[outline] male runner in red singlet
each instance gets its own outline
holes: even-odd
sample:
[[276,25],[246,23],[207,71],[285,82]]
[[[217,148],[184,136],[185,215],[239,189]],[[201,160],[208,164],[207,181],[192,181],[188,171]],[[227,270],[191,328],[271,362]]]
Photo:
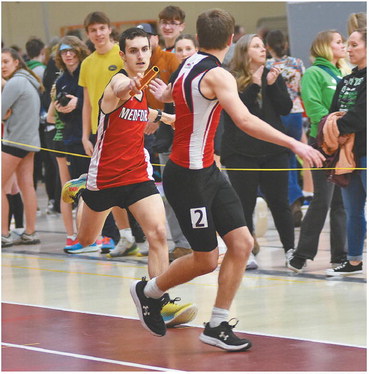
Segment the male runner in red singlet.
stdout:
[[218,9],[203,12],[197,19],[197,34],[200,48],[200,52],[188,58],[173,76],[168,87],[158,79],[150,85],[151,92],[159,99],[165,102],[174,101],[176,108],[176,120],[172,153],[164,171],[163,179],[164,191],[175,212],[182,229],[194,252],[174,261],[165,272],[148,282],[142,281],[134,282],[131,287],[131,294],[135,302],[142,323],[149,329],[160,330],[163,336],[166,331],[165,324],[151,307],[166,290],[216,269],[219,253],[216,235],[217,231],[228,247],[220,268],[217,294],[211,317],[200,337],[200,341],[231,351],[245,350],[251,347],[251,342],[235,335],[232,330],[235,324],[229,323],[229,310],[243,276],[249,254],[253,246],[253,239],[247,228],[238,196],[214,163],[214,137],[219,118],[221,107],[229,113],[235,123],[244,131],[255,137],[290,148],[311,165],[321,166],[323,157],[316,150],[281,133],[250,113],[239,98],[236,82],[233,76],[221,67],[221,63],[232,41],[234,26],[234,19],[228,12]]
[[[144,147],[144,130],[148,121],[154,122],[160,120],[165,123],[172,124],[176,116],[148,108],[145,90],[140,90],[140,82],[150,62],[151,52],[148,36],[145,31],[133,27],[123,32],[119,40],[120,54],[124,62],[125,70],[120,70],[111,80],[105,89],[99,103],[100,111],[97,141],[94,149],[87,176],[87,184],[81,195],[83,199],[81,215],[77,238],[83,246],[93,243],[99,234],[106,218],[114,206],[130,210],[142,228],[149,244],[148,264],[149,276],[154,278],[166,270],[169,264],[165,213],[162,199],[155,185],[148,153]],[[170,300],[169,295],[165,294],[156,304],[157,312],[161,313],[168,326],[189,322],[195,317],[197,310],[194,304],[179,305]],[[83,176],[79,180],[70,181],[63,189],[71,198],[83,184]]]

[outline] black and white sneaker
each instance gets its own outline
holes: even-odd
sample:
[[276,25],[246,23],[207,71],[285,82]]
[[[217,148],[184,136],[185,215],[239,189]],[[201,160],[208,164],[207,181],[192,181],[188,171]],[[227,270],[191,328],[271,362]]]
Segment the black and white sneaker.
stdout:
[[240,338],[235,335],[232,330],[237,324],[238,319],[234,325],[229,324],[235,318],[232,318],[229,322],[223,321],[219,326],[212,328],[210,327],[209,323],[205,323],[205,328],[203,332],[200,336],[200,340],[204,343],[218,347],[228,351],[239,351],[246,350],[251,348],[252,344],[249,340]]
[[151,298],[146,297],[144,293],[144,289],[147,283],[144,277],[141,281],[136,281],[131,284],[130,292],[136,306],[139,317],[144,328],[151,332],[154,336],[164,336],[166,333],[166,326],[161,315],[162,303],[161,299],[157,299]]
[[340,265],[332,269],[327,269],[326,271],[326,275],[329,276],[335,276],[339,275],[343,276],[346,275],[359,274],[363,273],[362,266],[362,261],[360,264],[356,265],[351,265],[349,261],[345,261]]
[[302,268],[305,266],[306,262],[307,261],[303,258],[293,255],[292,256],[287,262],[287,267],[297,273],[301,273],[302,272]]

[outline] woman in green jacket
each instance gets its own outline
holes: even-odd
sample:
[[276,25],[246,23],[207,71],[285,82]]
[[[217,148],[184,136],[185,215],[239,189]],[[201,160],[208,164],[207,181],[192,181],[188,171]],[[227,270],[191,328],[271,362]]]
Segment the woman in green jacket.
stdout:
[[[307,259],[313,260],[318,251],[319,237],[324,225],[329,208],[330,208],[330,246],[332,267],[346,260],[346,241],[345,212],[340,188],[328,181],[324,170],[313,170],[312,174],[314,186],[314,195],[302,223],[298,245],[292,257],[288,263],[288,267],[297,273],[301,272]],[[346,53],[343,38],[340,33],[334,30],[319,32],[312,44],[310,52],[313,60],[313,65],[307,69],[302,79],[302,97],[307,115],[311,124],[309,138],[309,144],[315,144],[318,132],[318,126],[321,119],[329,113],[330,108],[337,84],[346,73],[344,60]]]

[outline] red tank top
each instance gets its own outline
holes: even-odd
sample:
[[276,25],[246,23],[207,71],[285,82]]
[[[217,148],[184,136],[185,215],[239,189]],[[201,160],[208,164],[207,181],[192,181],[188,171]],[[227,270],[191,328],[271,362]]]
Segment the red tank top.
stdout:
[[112,112],[107,114],[100,110],[97,140],[89,167],[87,182],[87,188],[90,190],[99,190],[108,188],[121,186],[153,180],[152,173],[153,172],[149,154],[144,147],[144,129],[148,121],[148,116],[149,112],[145,93],[142,90],[142,96],[140,100],[135,96],[130,99]]

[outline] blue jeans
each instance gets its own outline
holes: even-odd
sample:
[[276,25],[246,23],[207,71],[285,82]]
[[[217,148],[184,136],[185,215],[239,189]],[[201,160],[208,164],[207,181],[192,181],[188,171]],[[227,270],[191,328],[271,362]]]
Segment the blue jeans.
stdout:
[[[343,201],[346,212],[346,225],[347,229],[348,251],[347,259],[353,261],[362,261],[363,255],[363,250],[366,233],[365,204],[366,200],[366,180],[367,174],[366,170],[360,170],[353,173],[349,184],[346,188],[342,188]],[[358,167],[363,168],[367,168],[367,159],[365,155],[359,159]]]
[[[286,134],[292,137],[297,140],[301,140],[302,134],[303,123],[302,122],[302,113],[291,113],[285,116],[281,116],[281,119],[286,129]],[[299,171],[295,170],[290,170],[289,173],[288,196],[290,206],[297,200],[303,197],[303,193],[300,185],[298,181],[298,175]],[[297,169],[297,164],[296,155],[290,151],[289,160],[289,169]]]

